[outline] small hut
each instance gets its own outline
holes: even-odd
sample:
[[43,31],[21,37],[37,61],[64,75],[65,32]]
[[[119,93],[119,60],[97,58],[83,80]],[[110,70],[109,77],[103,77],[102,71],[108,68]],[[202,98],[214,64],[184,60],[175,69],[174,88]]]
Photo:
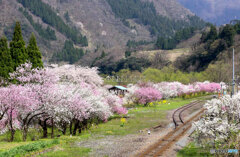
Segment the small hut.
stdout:
[[125,94],[126,91],[127,93],[127,88],[126,88],[122,86],[114,86],[108,89],[109,91],[110,92],[115,94],[119,96],[122,95],[124,96]]

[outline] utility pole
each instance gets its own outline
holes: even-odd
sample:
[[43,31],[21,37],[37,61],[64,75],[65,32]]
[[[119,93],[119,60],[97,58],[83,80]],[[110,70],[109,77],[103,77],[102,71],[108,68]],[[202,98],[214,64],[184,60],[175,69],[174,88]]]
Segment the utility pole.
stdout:
[[235,70],[234,67],[235,69],[234,62],[234,54],[235,56],[234,52],[235,54],[234,49],[233,47],[233,74],[232,87],[232,95],[234,95],[234,90],[235,80],[234,76],[235,74]]

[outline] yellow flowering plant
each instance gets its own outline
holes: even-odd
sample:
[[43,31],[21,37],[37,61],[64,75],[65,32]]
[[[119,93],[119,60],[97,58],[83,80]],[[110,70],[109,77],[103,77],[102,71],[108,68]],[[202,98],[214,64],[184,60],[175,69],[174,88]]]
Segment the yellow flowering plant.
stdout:
[[113,134],[113,132],[111,131],[106,131],[106,134]]
[[126,122],[126,119],[125,118],[121,118],[120,122],[121,120],[121,125],[119,126],[123,127]]
[[152,102],[150,103],[149,104],[150,107],[154,106],[154,103]]

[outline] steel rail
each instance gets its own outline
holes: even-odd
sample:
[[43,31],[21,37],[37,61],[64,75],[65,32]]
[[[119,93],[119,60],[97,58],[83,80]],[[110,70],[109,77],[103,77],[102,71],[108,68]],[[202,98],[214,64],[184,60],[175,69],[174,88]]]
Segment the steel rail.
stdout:
[[[191,122],[201,115],[204,111],[203,109],[199,112],[193,116],[184,123],[182,125],[178,125],[176,120],[175,117],[178,111],[178,117],[182,117],[180,115],[180,113],[182,113],[193,106],[198,104],[202,101],[198,100],[187,105],[181,107],[174,111],[173,116],[172,114],[173,122],[175,125],[175,129],[171,131],[162,138],[160,138],[157,142],[152,145],[146,150],[140,154],[137,155],[137,157],[145,157],[152,156],[156,157],[162,155],[165,151],[185,134],[187,130],[189,130],[191,126]],[[177,127],[178,126],[180,127]]]

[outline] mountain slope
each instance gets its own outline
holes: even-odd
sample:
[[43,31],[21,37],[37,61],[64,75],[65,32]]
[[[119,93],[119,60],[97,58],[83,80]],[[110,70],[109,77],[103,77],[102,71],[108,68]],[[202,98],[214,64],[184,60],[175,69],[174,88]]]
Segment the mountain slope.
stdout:
[[35,16],[29,12],[27,13],[31,16],[34,23],[38,23],[42,28],[46,30],[48,26],[53,30],[55,31],[56,40],[48,40],[40,36],[39,34],[34,27],[30,22],[19,9],[19,8],[23,8],[23,6],[15,0],[2,0],[0,4],[0,10],[1,8],[0,17],[1,17],[0,22],[1,20],[0,34],[2,37],[3,33],[6,37],[7,35],[8,40],[11,40],[13,32],[13,29],[16,21],[20,21],[22,29],[24,40],[27,41],[33,31],[35,33],[37,38],[38,44],[43,54],[45,60],[50,57],[53,52],[61,50],[61,45],[63,45],[65,40],[67,39],[65,36],[57,31],[49,25],[43,22],[41,18]]
[[183,19],[187,20],[188,18],[188,16],[193,16],[194,14],[189,10],[185,8],[179,3],[175,0],[145,0],[143,1],[153,2],[156,9],[156,10],[160,15],[165,16],[172,19],[182,20]]
[[[126,49],[127,40],[140,41],[155,41],[157,36],[171,37],[179,29],[193,25],[198,26],[205,23],[196,17],[188,10],[184,8],[175,0],[120,0],[116,1],[108,0],[31,0],[0,0],[0,19],[1,23],[0,28],[0,35],[5,34],[10,41],[14,24],[16,20],[20,21],[22,25],[23,33],[25,40],[29,37],[31,32],[35,32],[38,43],[46,61],[56,52],[60,52],[64,46],[65,40],[70,40],[74,42],[74,48],[82,48],[87,52],[82,61],[89,65],[90,62],[101,55],[102,51],[105,51],[116,60],[122,58]],[[128,9],[130,12],[122,16],[114,8],[116,5],[120,11]],[[131,6],[123,5],[119,7],[118,3],[128,2],[126,4],[133,2]],[[136,18],[131,12],[135,10]],[[38,9],[41,5],[46,9]],[[140,14],[142,10],[145,14]],[[44,4],[38,5],[43,2]]]
[[184,18],[184,15],[182,15],[183,18],[177,19],[169,18],[160,14],[159,13],[156,8],[155,4],[159,4],[159,2],[149,1],[124,0],[114,1],[116,0],[107,0],[113,11],[116,15],[118,17],[125,21],[129,19],[135,19],[136,22],[149,27],[149,29],[152,35],[156,35],[164,37],[172,37],[176,31],[188,27],[200,27],[205,23],[198,18],[199,17],[191,16],[189,15]]

